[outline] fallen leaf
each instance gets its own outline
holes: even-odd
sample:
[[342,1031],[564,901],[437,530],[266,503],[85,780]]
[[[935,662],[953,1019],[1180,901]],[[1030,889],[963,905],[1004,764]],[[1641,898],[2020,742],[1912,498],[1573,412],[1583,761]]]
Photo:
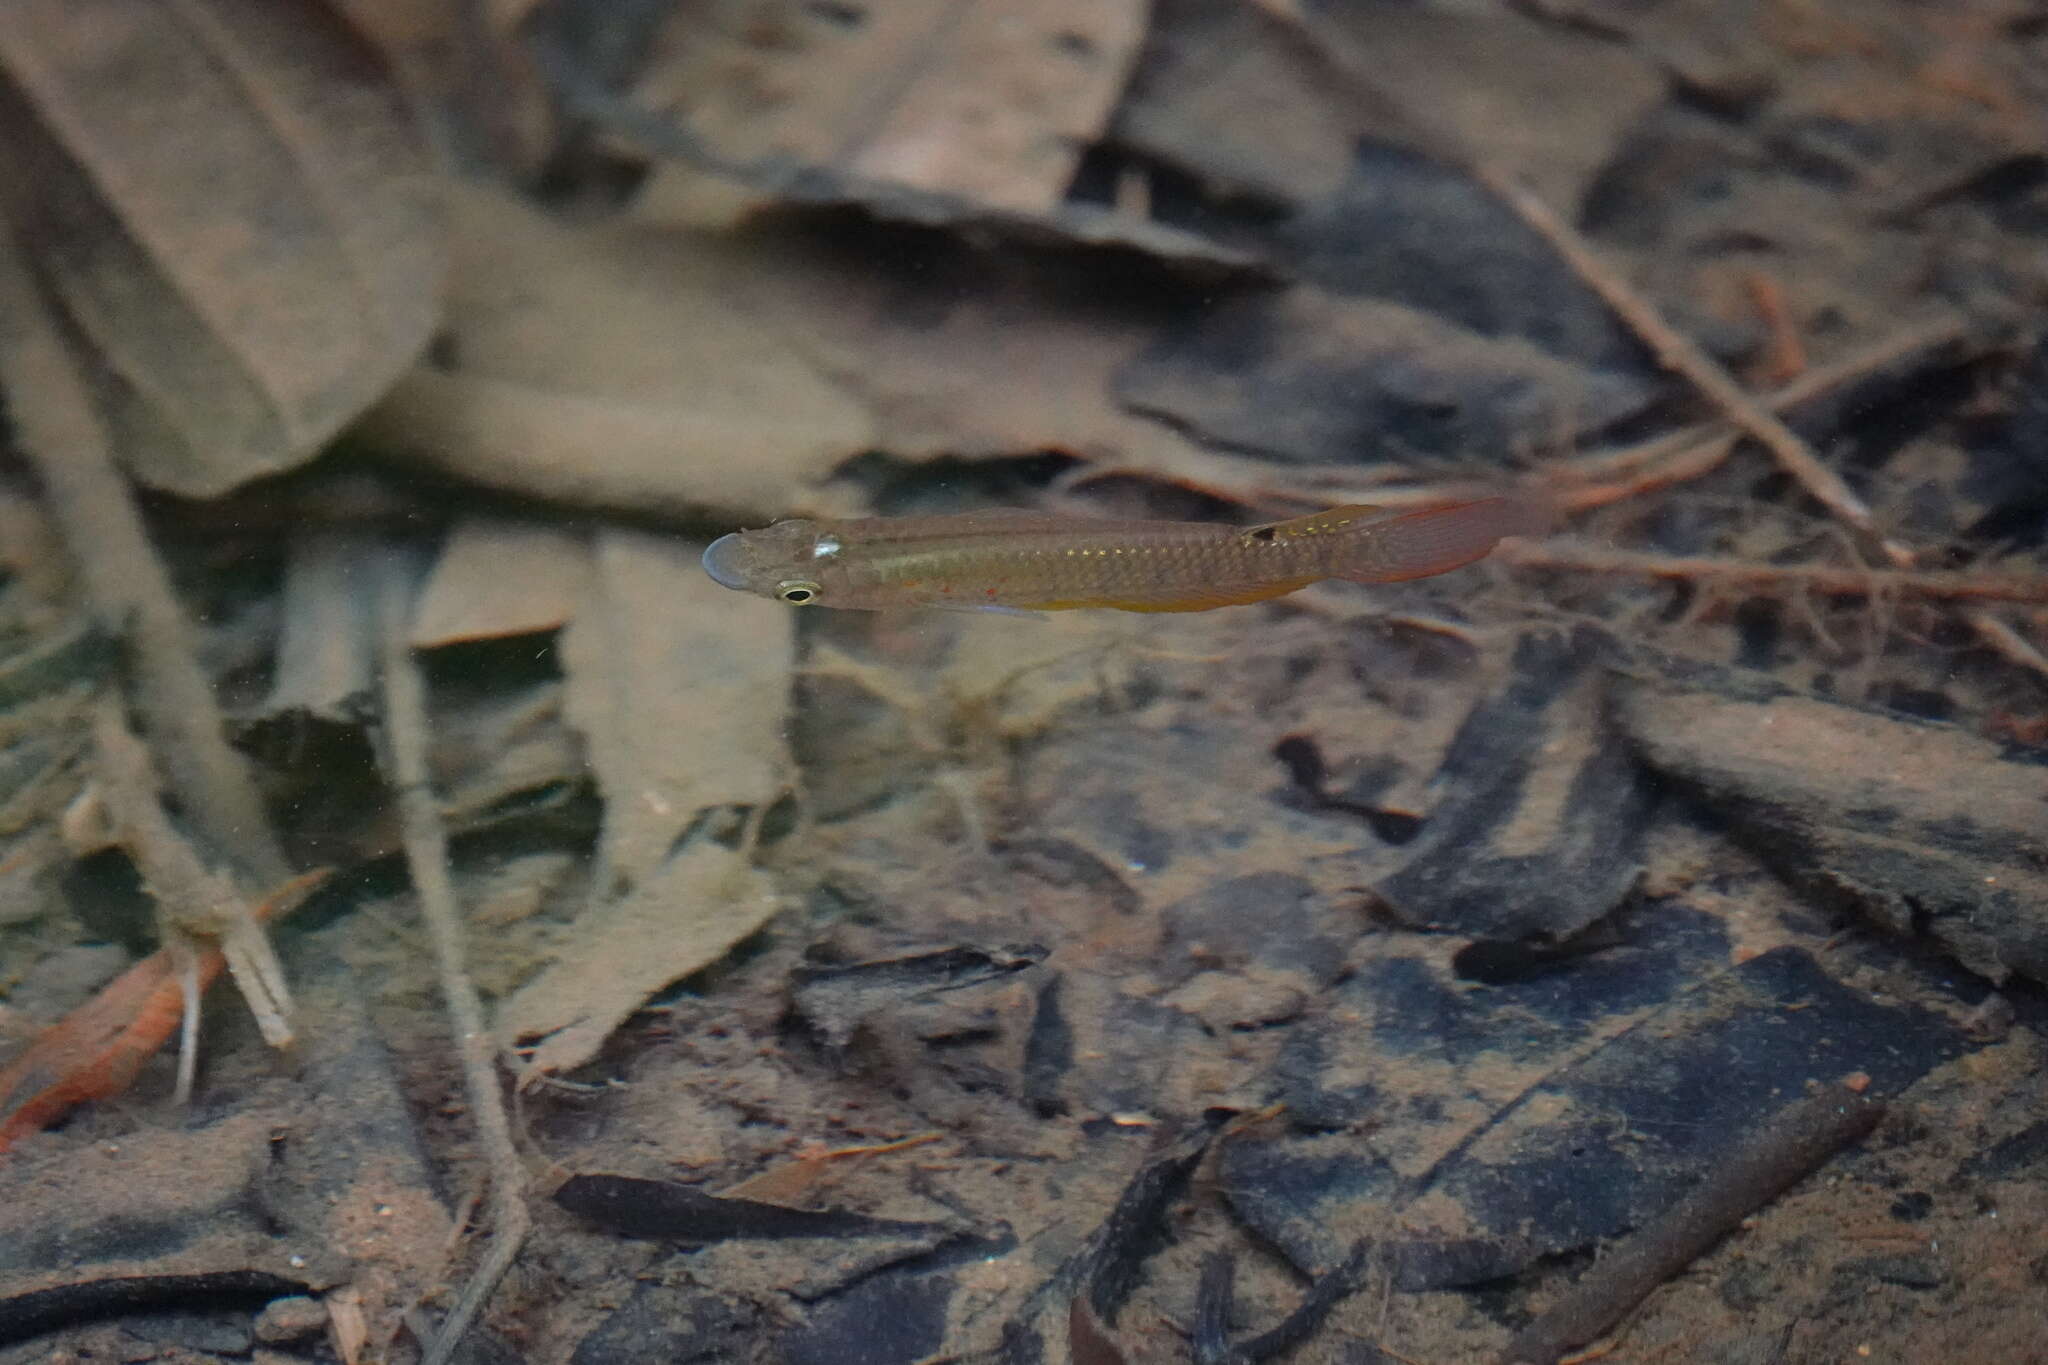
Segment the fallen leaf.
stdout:
[[443,245],[436,186],[415,129],[373,51],[329,11],[311,0],[199,0],[172,6],[137,0],[21,0],[0,25],[0,182],[8,211],[95,356],[124,461],[143,482],[188,496],[210,496],[305,460],[412,362],[438,318]]
[[718,5],[677,7],[659,32],[633,93],[636,104],[674,118],[716,156],[735,163],[787,162],[834,171],[854,181],[883,181],[1016,212],[1047,213],[1060,204],[1085,147],[1099,135],[1123,88],[1146,28],[1146,0],[1046,0],[1028,7],[997,0],[905,0],[846,11],[827,6],[793,7],[770,0],[732,0]]
[[586,737],[591,765],[606,803],[600,887],[630,887],[664,864],[677,840],[707,806],[762,806],[783,789],[789,771],[783,731],[793,653],[793,614],[788,608],[721,588],[702,571],[699,546],[640,532],[607,529],[597,536],[589,592],[560,640],[569,719]]
[[750,863],[751,849],[687,835],[709,808],[741,806],[759,810],[780,794],[788,771],[782,734],[793,648],[790,610],[717,587],[700,569],[697,546],[641,532],[610,530],[597,535],[587,595],[560,640],[570,721],[586,736],[589,762],[606,801],[596,899],[570,926],[560,958],[504,1003],[496,1025],[503,1045],[540,1038],[525,1067],[526,1076],[571,1069],[592,1057],[609,1033],[658,990],[716,961],[780,909],[772,882]]
[[382,548],[375,536],[351,527],[318,528],[294,539],[288,548],[280,612],[280,632],[271,691],[260,711],[269,716],[296,713],[338,723],[355,723],[366,713],[362,708],[375,689],[374,623],[368,597],[360,589],[362,575]]
[[1257,463],[1212,450],[1165,423],[1128,411],[1111,394],[1111,378],[1154,343],[1173,317],[1086,286],[1074,287],[1056,273],[974,252],[900,253],[894,261],[796,244],[768,270],[735,279],[734,287],[874,414],[874,445],[902,458],[991,457],[1046,450],[1222,487],[1252,485],[1268,472]]
[[409,641],[414,648],[432,648],[453,643],[545,632],[557,629],[568,621],[585,589],[591,567],[587,538],[560,527],[488,514],[466,514],[456,521],[447,535],[415,609]]
[[[183,997],[174,951],[165,947],[139,962],[36,1039],[0,1073],[0,1153],[27,1135],[42,1129],[79,1104],[125,1092],[143,1066],[177,1030],[183,1016]],[[295,909],[330,873],[323,869],[293,877],[252,910],[259,923]],[[223,971],[227,960],[217,947],[197,951],[193,972],[201,994]]]
[[570,1070],[593,1058],[611,1032],[661,989],[720,959],[782,908],[769,879],[750,863],[749,854],[700,840],[676,854],[623,898],[595,904],[573,923],[566,939],[569,952],[503,1003],[495,1027],[502,1047],[513,1048],[529,1038],[539,1040],[527,1056],[520,1079]]
[[1523,444],[1555,432],[1603,427],[1639,408],[1651,394],[1649,385],[1569,363],[1520,337],[1488,337],[1429,313],[1380,299],[1344,297],[1306,286],[1221,306],[1192,327],[1165,339],[1132,362],[1117,378],[1117,394],[1130,406],[1229,447],[1291,462],[1335,465],[1383,456],[1503,463]]
[[427,463],[477,482],[576,505],[653,512],[783,513],[799,502],[824,510],[830,499],[810,486],[875,443],[867,413],[733,296],[733,277],[764,268],[753,245],[731,236],[658,232],[627,226],[579,229],[557,224],[508,196],[472,188],[454,198],[457,252],[448,318],[455,369],[415,369],[358,426],[358,435],[387,454]]

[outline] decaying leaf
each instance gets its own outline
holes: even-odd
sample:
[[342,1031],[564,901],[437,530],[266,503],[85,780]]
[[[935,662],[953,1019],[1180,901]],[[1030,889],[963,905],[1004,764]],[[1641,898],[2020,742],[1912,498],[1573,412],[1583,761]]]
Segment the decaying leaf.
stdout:
[[1555,431],[1603,427],[1643,403],[1646,385],[1567,363],[1523,338],[1489,337],[1414,308],[1374,298],[1342,297],[1306,286],[1226,304],[1186,331],[1163,338],[1118,375],[1117,394],[1128,405],[1231,448],[1291,462],[1331,464],[1396,455],[1441,459],[1500,460]]
[[498,1010],[495,1027],[502,1047],[537,1038],[521,1074],[530,1077],[570,1070],[595,1056],[606,1037],[649,998],[668,985],[715,962],[782,908],[769,879],[751,864],[748,853],[703,839],[678,852],[623,898],[596,904],[571,925],[564,957],[508,999]]
[[506,196],[474,190],[455,195],[456,257],[449,314],[456,368],[418,368],[366,417],[358,432],[385,452],[432,464],[470,480],[576,505],[651,511],[774,514],[827,500],[812,484],[874,442],[868,415],[734,298],[732,278],[761,267],[744,241],[712,234],[669,234],[626,228],[575,229],[561,226]]
[[561,640],[571,722],[586,736],[589,761],[606,800],[598,897],[570,928],[560,959],[503,1005],[497,1027],[504,1044],[540,1037],[527,1074],[566,1070],[590,1058],[612,1029],[659,989],[714,962],[781,907],[768,879],[752,865],[746,839],[737,850],[691,830],[714,807],[764,808],[784,786],[786,768],[782,730],[792,653],[791,612],[771,602],[739,600],[703,575],[696,546],[639,532],[605,531],[597,536],[588,591]]
[[[1517,169],[1556,203],[1577,203],[1615,143],[1657,101],[1663,91],[1652,66],[1623,48],[1497,7],[1365,3],[1313,7],[1313,18],[1292,6],[1225,0],[1161,0],[1143,61],[1112,126],[1117,141],[1219,185],[1295,203],[1320,201],[1343,184],[1361,139],[1413,146],[1447,136]],[[1336,77],[1320,45],[1331,37],[1369,54],[1370,88]]]
[[347,528],[319,528],[294,541],[288,552],[272,690],[262,709],[268,715],[300,714],[338,723],[353,723],[363,715],[362,707],[374,690],[374,626],[368,596],[361,589],[362,575],[383,547],[375,535]]
[[1048,212],[1060,202],[1084,148],[1106,123],[1145,31],[1147,0],[1051,0],[1025,7],[999,0],[907,0],[855,9],[789,6],[776,0],[726,0],[672,8],[634,95],[642,106],[670,111],[720,159],[751,165],[776,160],[834,171],[854,181],[883,181],[1015,212]]
[[765,804],[782,789],[787,776],[783,728],[792,655],[792,612],[766,600],[740,600],[703,574],[696,545],[631,531],[604,531],[597,538],[591,588],[561,640],[570,721],[586,736],[592,768],[608,804],[602,854],[608,883],[631,886],[663,864],[676,840],[708,806]]
[[434,183],[416,133],[372,50],[315,0],[201,0],[170,6],[139,0],[27,0],[9,6],[0,30],[0,185],[5,207],[94,352],[125,462],[142,481],[189,496],[208,496],[300,462],[382,391],[417,355],[438,315],[443,244]]
[[1169,426],[1124,409],[1111,391],[1111,378],[1156,340],[1162,320],[1157,312],[997,257],[967,252],[905,253],[893,261],[808,250],[779,257],[774,268],[737,282],[756,305],[875,415],[874,444],[904,458],[1005,456],[1027,451],[1061,450],[1094,460],[1225,486],[1251,483],[1267,473]]
[[422,591],[411,626],[410,643],[416,648],[550,631],[565,625],[583,594],[590,573],[587,538],[563,528],[488,514],[468,514],[453,525]]

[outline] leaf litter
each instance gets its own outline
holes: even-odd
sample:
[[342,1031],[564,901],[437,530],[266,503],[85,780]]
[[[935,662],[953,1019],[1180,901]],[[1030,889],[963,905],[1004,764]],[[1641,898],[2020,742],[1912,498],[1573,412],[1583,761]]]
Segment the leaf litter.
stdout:
[[[455,282],[440,344],[380,343],[384,379],[349,390],[335,354],[258,349],[374,409],[325,463],[383,489],[382,510],[309,537],[299,519],[333,503],[328,467],[206,504],[145,504],[190,615],[157,610],[158,642],[231,665],[215,679],[293,799],[274,810],[287,849],[341,850],[344,871],[279,943],[311,1047],[351,1059],[289,1080],[217,1018],[195,1083],[237,1159],[267,1130],[296,1178],[247,1196],[253,1162],[214,1174],[171,1271],[277,1271],[279,1247],[308,1241],[344,1354],[451,1349],[467,1323],[538,1358],[843,1360],[857,1330],[880,1359],[1115,1357],[1191,1323],[1198,1356],[1555,1357],[1690,1262],[1622,1331],[1645,1352],[1877,1350],[2011,1359],[2038,1287],[2013,1278],[2007,1238],[2046,1219],[2026,1153],[2039,1102],[2038,928],[2019,892],[2042,855],[2026,810],[2030,743],[2041,702],[2038,179],[2025,123],[2040,35],[1991,4],[1946,17],[1821,3],[1738,23],[1740,6],[1305,6],[1168,0],[1003,18],[999,6],[647,6],[637,34],[576,3],[506,7],[473,24],[387,4],[378,22],[441,111],[478,106],[453,70],[542,71],[563,100],[555,123],[515,88],[484,119],[501,164],[547,167],[548,217],[504,191],[453,190]],[[1571,531],[1450,579],[1168,621],[1081,623],[791,612],[719,590],[694,563],[705,537],[793,512],[922,511],[1010,502],[1257,521],[1362,495],[1408,506],[1511,470],[1553,483]],[[527,1220],[540,1167],[577,1177],[796,1203],[818,1233],[777,1246],[740,1232],[679,1259],[549,1215]],[[136,1091],[17,1144],[41,1181],[19,1207],[98,1246],[101,1206],[63,1198],[123,1146],[142,1184],[174,1158],[173,1075],[120,1042]],[[1686,1187],[1728,1160],[1777,1163],[1773,1135],[1840,1088],[1887,1109],[1875,1138],[1759,1212],[1718,1252]],[[120,928],[101,895],[44,899],[0,928],[0,982]],[[95,545],[105,510],[57,519],[114,626],[144,573]],[[21,393],[60,392],[47,347],[6,377],[28,447],[93,427]],[[391,281],[440,247],[394,180],[351,201],[406,241]],[[397,556],[425,585],[371,647],[360,599]],[[170,816],[221,842],[218,810],[169,746]],[[428,1149],[478,1226],[447,1262],[448,1211],[418,1174]],[[100,400],[129,339],[74,320]],[[431,916],[431,956],[388,862],[402,833]],[[835,1218],[924,1230],[899,1246],[834,1240]],[[350,1160],[408,1221],[389,1229],[341,1182]],[[377,1096],[356,1138],[302,1117]],[[397,725],[411,756],[381,777],[363,759]],[[315,263],[251,323],[288,326]],[[67,1272],[87,1290],[134,1264],[96,1253]],[[304,456],[286,440],[203,491]],[[826,1188],[805,1153],[856,1148]],[[58,583],[28,536],[10,566]],[[117,405],[101,446],[138,460]],[[374,650],[387,691],[363,730]]]

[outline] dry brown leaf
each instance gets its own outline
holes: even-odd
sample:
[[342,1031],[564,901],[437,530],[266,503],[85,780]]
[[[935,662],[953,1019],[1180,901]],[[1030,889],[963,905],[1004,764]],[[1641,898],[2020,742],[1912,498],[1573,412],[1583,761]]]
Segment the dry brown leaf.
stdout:
[[[1252,189],[1284,201],[1314,202],[1338,190],[1352,172],[1360,140],[1410,145],[1430,153],[1463,148],[1515,169],[1555,203],[1578,203],[1619,142],[1665,94],[1653,66],[1618,45],[1529,19],[1504,6],[1344,5],[1307,7],[1284,0],[1251,0],[1236,5],[1163,4],[1145,58],[1114,121],[1115,142],[1220,185]],[[1320,44],[1334,38],[1368,54],[1369,83],[1334,78]]]
[[1085,146],[1099,135],[1122,90],[1147,26],[1146,0],[1046,0],[1024,7],[1006,0],[900,0],[855,11],[851,22],[834,6],[796,7],[773,0],[722,0],[674,8],[634,93],[637,102],[674,116],[718,156],[740,164],[779,159],[838,172],[855,180],[884,181],[1020,213],[1046,213],[1059,205]]
[[363,705],[374,691],[375,667],[374,624],[367,595],[361,591],[362,576],[384,548],[375,536],[353,527],[317,528],[293,540],[287,556],[273,684],[261,711],[272,716],[295,712],[334,722],[351,723],[361,718]]
[[607,802],[597,898],[570,928],[561,958],[503,1004],[496,1026],[502,1045],[540,1038],[525,1070],[528,1075],[571,1069],[593,1055],[610,1032],[659,989],[714,962],[779,909],[770,881],[751,864],[751,848],[733,849],[705,837],[678,843],[708,807],[741,805],[759,810],[780,791],[785,773],[783,726],[793,647],[792,612],[721,589],[701,571],[697,546],[632,530],[599,533],[586,594],[561,641],[570,719],[587,737],[589,761]]
[[619,900],[594,905],[570,929],[571,952],[508,999],[498,1011],[496,1029],[501,1045],[509,1048],[524,1039],[540,1039],[528,1057],[521,1079],[569,1070],[592,1058],[611,1032],[660,989],[717,961],[776,913],[781,906],[766,875],[752,865],[747,852],[700,839],[670,858],[635,890]]
[[364,438],[392,453],[429,462],[469,479],[559,501],[674,514],[707,509],[772,514],[828,501],[807,486],[872,444],[871,422],[864,410],[733,298],[730,278],[763,267],[748,244],[715,235],[662,234],[626,227],[568,228],[501,194],[472,189],[456,194],[457,253],[449,314],[458,370],[417,369],[361,425]]
[[0,195],[95,355],[129,470],[150,485],[202,497],[299,463],[383,390],[422,348],[437,318],[443,247],[435,183],[415,130],[371,49],[314,0],[17,0],[0,23]]
[[453,643],[553,631],[568,621],[584,591],[590,570],[588,538],[560,527],[488,514],[468,514],[459,519],[450,530],[416,605],[409,641],[414,648],[432,648]]
[[1006,268],[993,256],[898,273],[799,248],[778,252],[773,268],[734,279],[756,307],[874,412],[876,446],[902,458],[987,457],[1055,449],[1093,460],[1224,487],[1256,485],[1271,474],[1271,464],[1210,450],[1165,424],[1122,409],[1110,391],[1114,376],[1157,341],[1157,321],[1109,302],[1066,296],[1029,273]]
[[711,581],[699,564],[700,546],[633,531],[607,530],[597,538],[591,587],[561,640],[569,719],[587,738],[590,762],[607,803],[600,886],[633,885],[660,867],[677,839],[707,806],[766,804],[784,787],[787,773],[783,727],[793,649],[793,613],[776,603],[732,593]]

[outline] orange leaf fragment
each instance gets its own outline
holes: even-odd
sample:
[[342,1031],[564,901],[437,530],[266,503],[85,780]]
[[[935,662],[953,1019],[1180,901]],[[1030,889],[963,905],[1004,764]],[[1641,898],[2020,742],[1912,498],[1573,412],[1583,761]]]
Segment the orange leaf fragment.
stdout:
[[[0,1073],[0,1154],[23,1137],[46,1127],[78,1104],[119,1094],[129,1086],[145,1064],[180,1027],[184,999],[173,954],[167,947],[136,964],[44,1033]],[[294,909],[330,872],[325,868],[289,879],[254,909],[261,922]],[[225,959],[217,948],[199,952],[195,969],[202,994],[224,969]]]

